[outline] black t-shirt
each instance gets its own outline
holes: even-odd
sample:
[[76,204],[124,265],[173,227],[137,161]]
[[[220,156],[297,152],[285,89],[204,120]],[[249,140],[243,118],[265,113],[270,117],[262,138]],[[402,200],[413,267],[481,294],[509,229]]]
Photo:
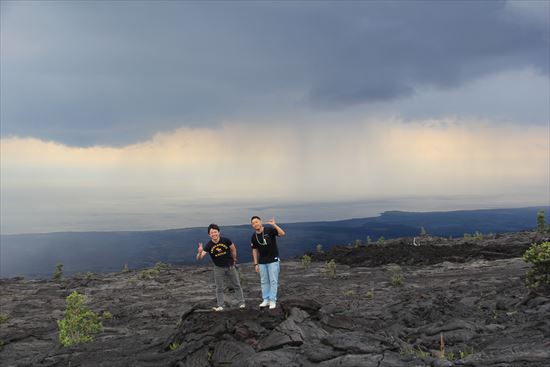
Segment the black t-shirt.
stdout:
[[258,250],[259,254],[259,258],[258,260],[260,264],[266,264],[274,262],[279,260],[279,254],[276,239],[278,233],[276,229],[272,227],[264,227],[264,231],[261,233],[256,233],[255,231],[251,238],[251,247]]
[[210,254],[211,257],[214,264],[219,267],[229,267],[233,265],[233,261],[230,249],[231,244],[232,246],[232,242],[229,238],[220,237],[219,243],[214,243],[211,239],[203,248],[203,250]]

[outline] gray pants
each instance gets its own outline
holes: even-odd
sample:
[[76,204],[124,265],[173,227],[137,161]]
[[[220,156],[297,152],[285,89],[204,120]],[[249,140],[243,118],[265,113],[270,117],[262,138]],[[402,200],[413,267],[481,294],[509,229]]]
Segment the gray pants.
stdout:
[[243,292],[240,283],[239,276],[237,270],[235,266],[227,267],[222,267],[214,266],[214,275],[216,290],[217,305],[224,308],[224,278],[227,276],[232,284],[234,289],[236,293],[237,298],[239,298],[239,304],[244,304],[245,302]]

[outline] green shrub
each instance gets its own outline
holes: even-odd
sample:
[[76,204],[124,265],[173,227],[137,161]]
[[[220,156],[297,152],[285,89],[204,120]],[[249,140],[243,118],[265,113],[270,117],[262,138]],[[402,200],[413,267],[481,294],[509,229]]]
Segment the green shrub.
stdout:
[[316,247],[316,252],[319,253],[319,254],[324,252],[323,250],[323,246],[320,244],[319,243]]
[[470,355],[474,354],[474,348],[472,347],[466,347],[464,351],[460,350],[459,351],[459,355],[460,359],[463,359]]
[[402,285],[404,279],[401,271],[401,267],[399,265],[395,265],[390,268],[391,276],[390,281],[392,285],[397,287]]
[[365,294],[366,299],[371,300],[374,298],[374,288],[372,288],[368,290]]
[[427,236],[427,232],[425,228],[422,226],[421,228],[420,235],[423,236]]
[[90,272],[86,272],[85,277],[86,280],[92,280],[94,277],[94,273]]
[[474,234],[473,239],[476,240],[483,240],[483,234],[481,232],[477,231]]
[[343,292],[344,296],[348,297],[352,297],[356,295],[356,291],[354,290],[348,290]]
[[360,239],[356,239],[355,242],[355,246],[353,247],[358,248],[362,245],[362,241]]
[[380,236],[377,242],[379,245],[383,245],[385,241],[385,240],[384,236]]
[[302,266],[306,269],[308,269],[311,263],[311,257],[309,255],[305,254],[301,259],[301,262]]
[[543,210],[539,210],[537,213],[537,228],[538,232],[543,233],[546,231],[545,216],[545,214]]
[[128,265],[126,264],[125,264],[121,271],[121,273],[128,273],[129,271]]
[[471,234],[467,233],[464,233],[464,240],[471,240],[472,238]]
[[155,269],[160,272],[160,271],[165,270],[169,268],[169,265],[164,263],[160,261],[157,261],[155,264],[154,269]]
[[169,345],[169,349],[172,351],[176,350],[179,346],[179,343],[175,342],[174,342]]
[[101,316],[103,320],[109,320],[113,318],[113,317],[112,313],[108,311],[104,311]]
[[370,245],[372,242],[372,240],[370,236],[367,236],[367,245]]
[[423,358],[430,357],[431,353],[430,352],[425,350],[419,345],[416,349],[411,345],[404,345],[400,347],[400,354],[402,355],[415,356],[419,358]]
[[527,284],[529,288],[535,291],[549,289],[550,287],[550,242],[545,242],[540,244],[531,246],[523,255],[523,260],[533,264],[532,268],[527,272]]
[[334,279],[336,278],[336,263],[334,259],[333,259],[326,263],[325,270],[326,273],[329,278]]
[[144,280],[153,279],[160,273],[158,269],[154,268],[150,268],[152,269],[147,269],[143,270],[139,273],[139,277]]
[[9,317],[5,314],[0,314],[0,325],[6,322],[7,321]]
[[65,318],[57,321],[59,329],[59,340],[65,347],[81,343],[89,342],[93,340],[92,334],[103,331],[103,327],[97,314],[89,310],[83,306],[85,300],[85,296],[74,291],[66,298],[67,307],[64,313]]
[[57,280],[56,281],[61,279],[63,275],[63,264],[61,263],[57,263],[56,266],[55,270],[53,274],[53,280]]

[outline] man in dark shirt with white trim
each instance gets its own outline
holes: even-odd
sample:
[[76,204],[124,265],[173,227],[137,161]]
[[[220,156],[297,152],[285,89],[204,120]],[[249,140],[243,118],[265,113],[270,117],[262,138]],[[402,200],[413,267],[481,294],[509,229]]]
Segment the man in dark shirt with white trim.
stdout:
[[240,283],[238,274],[235,266],[237,262],[237,251],[235,246],[230,239],[224,237],[220,237],[220,228],[215,224],[210,224],[208,228],[208,233],[211,239],[203,248],[203,243],[199,243],[197,256],[197,260],[202,260],[209,253],[214,264],[214,274],[216,289],[217,307],[213,307],[214,311],[222,311],[224,306],[224,277],[227,276],[232,284],[239,300],[239,308],[245,308],[245,302],[243,292]]
[[275,217],[268,221],[271,227],[264,227],[261,219],[257,216],[251,217],[251,224],[255,231],[251,239],[251,245],[253,253],[253,259],[255,267],[255,271],[260,274],[262,295],[263,301],[259,306],[262,308],[269,306],[269,309],[275,309],[276,305],[278,285],[278,278],[280,270],[280,262],[276,237],[283,237],[285,233],[275,222]]

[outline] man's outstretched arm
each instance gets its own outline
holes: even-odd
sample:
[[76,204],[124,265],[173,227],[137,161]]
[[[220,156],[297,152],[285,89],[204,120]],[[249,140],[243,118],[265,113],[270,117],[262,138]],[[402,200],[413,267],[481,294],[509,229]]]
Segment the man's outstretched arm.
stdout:
[[285,233],[283,229],[278,226],[275,222],[275,218],[274,217],[268,221],[268,225],[269,224],[275,228],[277,232],[279,237],[285,236]]

